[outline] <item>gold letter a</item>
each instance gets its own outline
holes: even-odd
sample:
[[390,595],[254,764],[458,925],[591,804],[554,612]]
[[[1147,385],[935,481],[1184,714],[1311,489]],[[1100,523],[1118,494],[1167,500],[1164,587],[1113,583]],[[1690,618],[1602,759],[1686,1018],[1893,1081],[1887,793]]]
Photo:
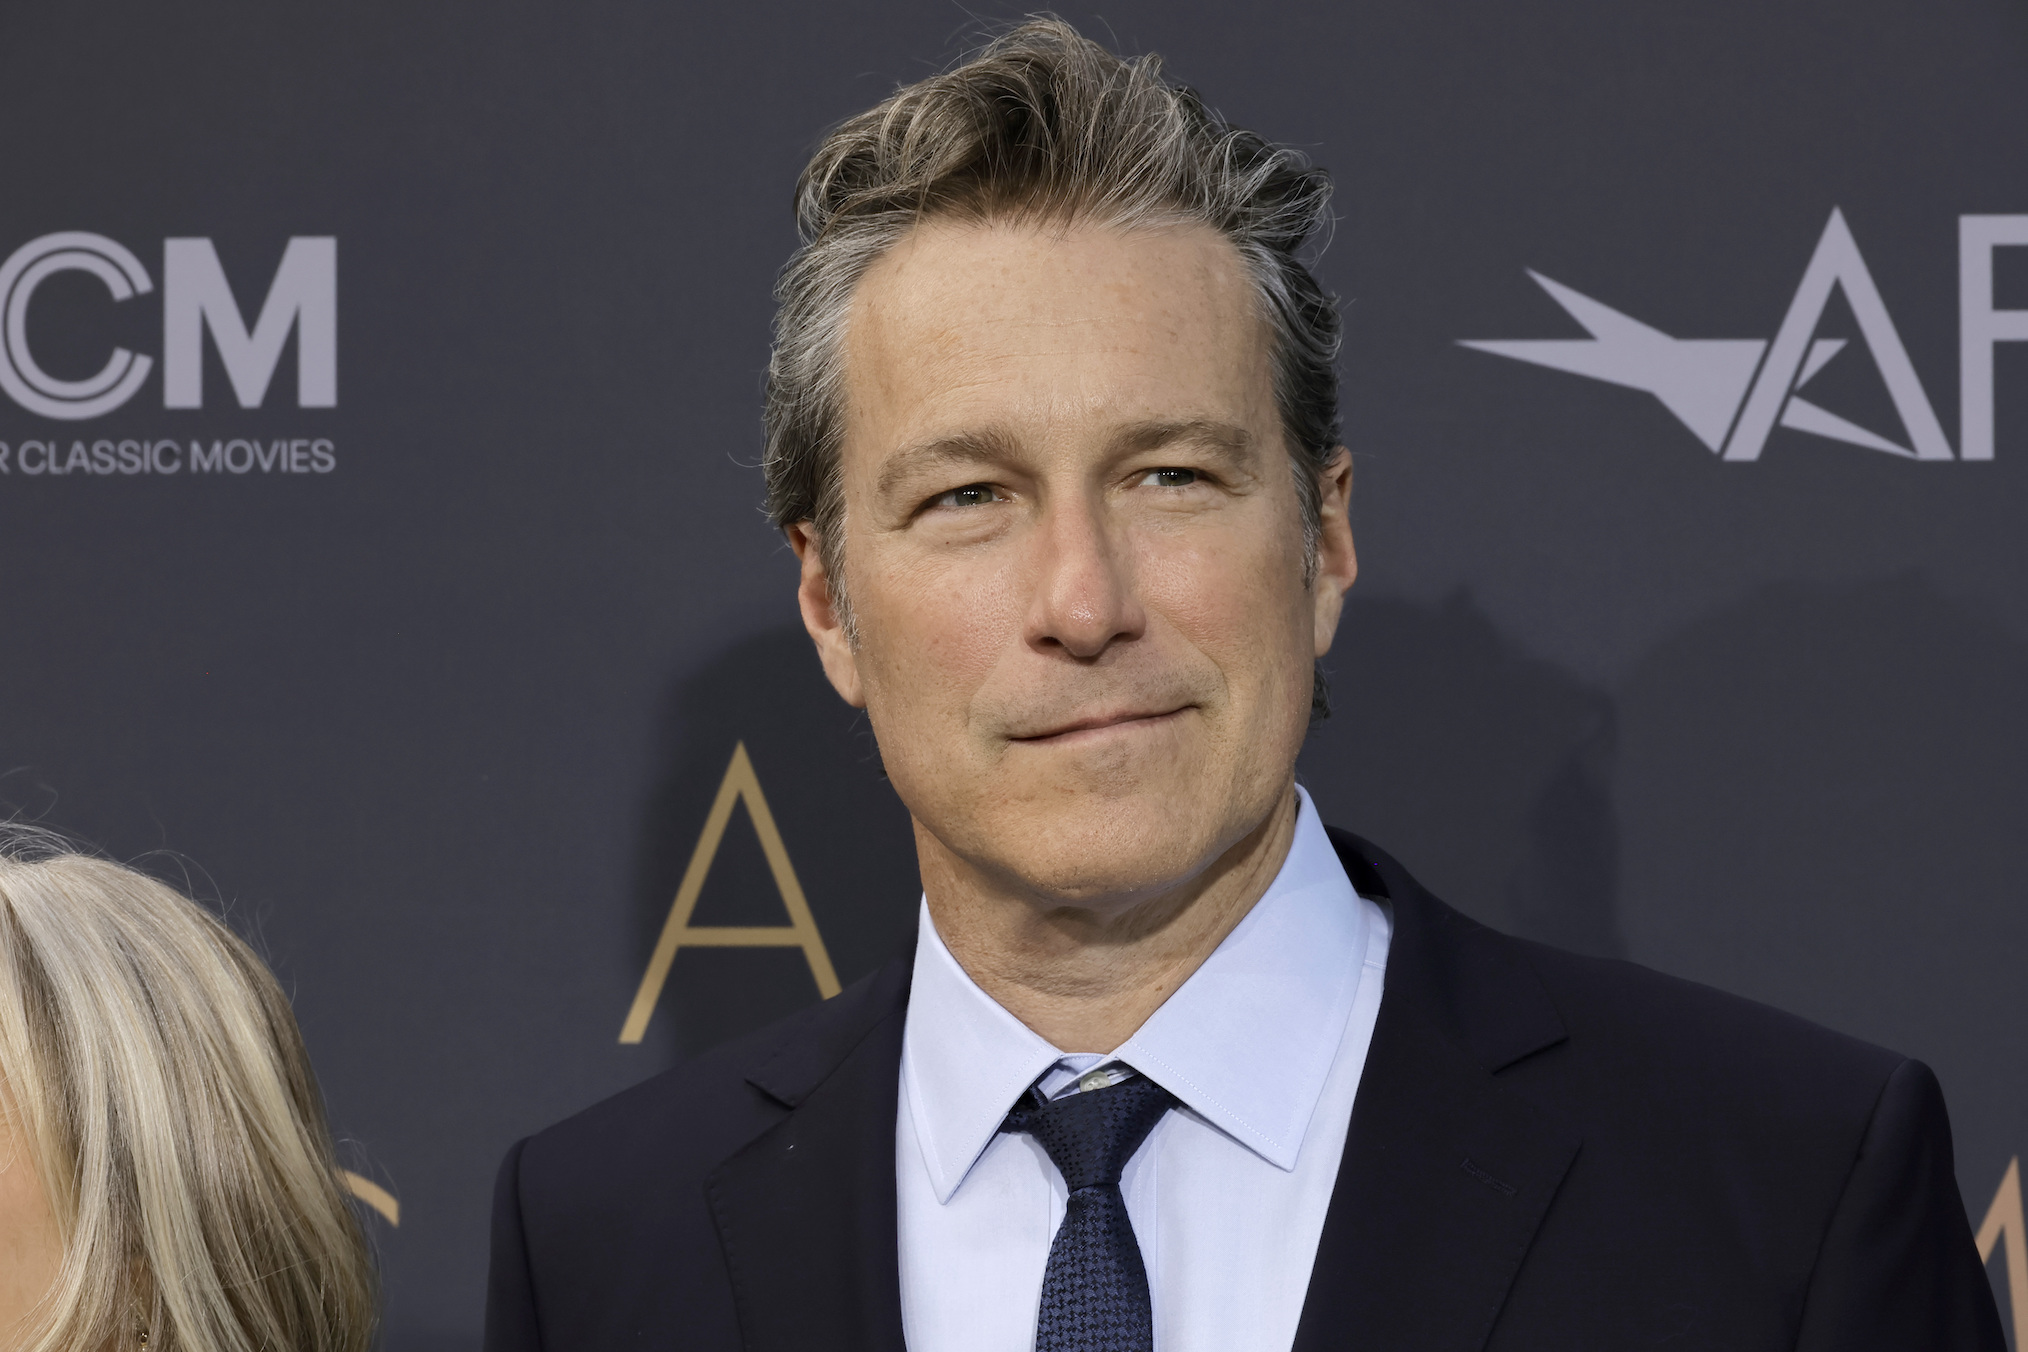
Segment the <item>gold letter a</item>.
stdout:
[[2024,1225],[2024,1216],[2018,1157],[2011,1161],[1975,1239],[1982,1262],[1989,1260],[1997,1242],[2005,1236],[2007,1280],[2017,1347],[2028,1347],[2028,1225]]
[[[685,946],[746,947],[796,947],[802,950],[822,997],[837,995],[841,988],[743,743],[737,745],[619,1037],[621,1044],[640,1043],[661,993],[678,948]],[[782,926],[694,926],[689,924],[701,890],[729,822],[735,801],[743,799],[791,922]]]

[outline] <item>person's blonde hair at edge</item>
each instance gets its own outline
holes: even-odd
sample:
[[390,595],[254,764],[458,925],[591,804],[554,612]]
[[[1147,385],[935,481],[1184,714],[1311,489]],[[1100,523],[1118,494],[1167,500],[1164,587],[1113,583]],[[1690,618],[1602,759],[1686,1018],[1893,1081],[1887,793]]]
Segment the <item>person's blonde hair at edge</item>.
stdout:
[[56,836],[19,826],[0,827],[0,1111],[11,1107],[49,1198],[64,1249],[55,1284],[16,1346],[27,1352],[366,1352],[375,1329],[377,1290],[365,1236],[346,1199],[321,1100],[289,1002],[261,960],[220,921],[170,887],[128,868],[72,852]]

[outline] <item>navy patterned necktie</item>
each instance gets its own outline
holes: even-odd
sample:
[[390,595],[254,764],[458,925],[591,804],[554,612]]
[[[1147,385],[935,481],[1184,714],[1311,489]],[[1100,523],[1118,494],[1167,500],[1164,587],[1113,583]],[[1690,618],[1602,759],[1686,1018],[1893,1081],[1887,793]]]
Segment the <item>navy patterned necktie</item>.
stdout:
[[1147,1274],[1119,1184],[1124,1166],[1176,1099],[1154,1082],[1137,1075],[1123,1082],[1013,1109],[1001,1129],[1034,1136],[1060,1172],[1069,1191],[1066,1213],[1050,1247],[1040,1299],[1035,1352],[1152,1352],[1152,1309]]

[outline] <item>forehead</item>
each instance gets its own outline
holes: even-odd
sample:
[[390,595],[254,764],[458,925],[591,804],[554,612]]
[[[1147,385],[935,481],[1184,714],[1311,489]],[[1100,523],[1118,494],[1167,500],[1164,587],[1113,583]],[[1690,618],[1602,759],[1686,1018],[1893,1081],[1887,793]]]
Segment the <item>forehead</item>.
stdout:
[[1011,428],[1196,416],[1250,424],[1271,413],[1267,334],[1247,272],[1232,244],[1207,227],[1195,225],[1130,229],[932,222],[918,228],[868,270],[853,298],[845,341],[848,444],[871,439],[875,447],[985,419]]

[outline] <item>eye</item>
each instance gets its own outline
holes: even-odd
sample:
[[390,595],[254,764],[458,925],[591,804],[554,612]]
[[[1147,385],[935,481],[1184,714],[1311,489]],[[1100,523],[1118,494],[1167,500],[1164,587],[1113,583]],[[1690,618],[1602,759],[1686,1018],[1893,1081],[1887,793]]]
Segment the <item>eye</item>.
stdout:
[[972,484],[946,492],[933,499],[929,505],[933,507],[964,508],[988,505],[997,500],[999,495],[993,486],[986,484]]
[[1185,487],[1197,482],[1199,477],[1197,472],[1190,469],[1171,467],[1166,467],[1147,471],[1140,480],[1143,485],[1156,487],[1175,488]]

